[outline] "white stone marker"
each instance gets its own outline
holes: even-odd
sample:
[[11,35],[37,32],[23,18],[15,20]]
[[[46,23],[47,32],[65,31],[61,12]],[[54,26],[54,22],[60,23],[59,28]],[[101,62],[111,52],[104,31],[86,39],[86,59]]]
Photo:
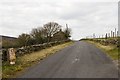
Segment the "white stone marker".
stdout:
[[15,50],[14,48],[9,48],[8,50],[9,60],[11,65],[15,64],[16,59]]

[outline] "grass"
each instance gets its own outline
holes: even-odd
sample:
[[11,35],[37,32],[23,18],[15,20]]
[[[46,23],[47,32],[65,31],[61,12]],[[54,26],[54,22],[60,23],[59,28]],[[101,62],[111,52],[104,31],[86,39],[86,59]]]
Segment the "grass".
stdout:
[[5,78],[11,78],[15,77],[15,75],[22,71],[26,70],[24,69],[36,63],[41,60],[42,60],[46,57],[57,52],[58,51],[59,51],[64,48],[72,44],[74,42],[68,42],[66,43],[65,43],[55,46],[45,49],[44,49],[40,51],[35,52],[30,54],[27,54],[18,58],[17,59],[16,64],[14,65],[9,65],[9,63],[7,62],[3,63],[2,68],[2,77]]
[[117,57],[120,57],[120,54],[118,53],[118,49],[116,45],[109,45],[105,46],[99,43],[91,41],[86,41],[89,42],[96,45],[96,46],[102,50],[109,56],[114,60],[118,60],[119,58]]

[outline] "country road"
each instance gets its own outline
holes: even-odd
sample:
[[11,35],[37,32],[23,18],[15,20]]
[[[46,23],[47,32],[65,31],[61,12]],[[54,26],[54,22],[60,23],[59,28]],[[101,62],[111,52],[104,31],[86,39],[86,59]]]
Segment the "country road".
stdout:
[[117,68],[110,58],[105,55],[107,54],[104,53],[99,49],[92,44],[85,42],[81,41],[77,41],[79,42],[76,42],[72,45],[68,47],[67,47],[60,51],[55,54],[52,55],[41,61],[37,64],[28,68],[25,72],[18,76],[16,77],[21,78],[118,78],[118,72]]

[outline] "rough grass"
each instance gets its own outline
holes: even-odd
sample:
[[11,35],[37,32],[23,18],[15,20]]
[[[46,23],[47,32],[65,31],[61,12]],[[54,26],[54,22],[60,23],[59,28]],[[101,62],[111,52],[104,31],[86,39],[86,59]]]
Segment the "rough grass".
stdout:
[[30,66],[34,64],[48,56],[55,53],[60,50],[72,44],[74,42],[69,42],[55,46],[45,49],[44,49],[40,51],[35,52],[30,54],[27,54],[18,58],[17,59],[16,64],[14,65],[9,65],[9,63],[8,62],[4,63],[3,62],[2,69],[2,73],[3,71],[2,76],[4,78],[9,78],[13,77],[11,78],[15,77],[15,74],[19,73],[19,72],[24,70],[25,68]]
[[118,53],[118,49],[116,45],[109,45],[105,46],[99,43],[91,41],[86,41],[89,42],[96,45],[96,46],[102,50],[109,56],[114,60],[118,60],[119,58],[117,57],[120,57],[120,54]]
[[[0,80],[2,77],[2,66],[0,66]],[[1,61],[1,63],[2,63],[2,62]]]

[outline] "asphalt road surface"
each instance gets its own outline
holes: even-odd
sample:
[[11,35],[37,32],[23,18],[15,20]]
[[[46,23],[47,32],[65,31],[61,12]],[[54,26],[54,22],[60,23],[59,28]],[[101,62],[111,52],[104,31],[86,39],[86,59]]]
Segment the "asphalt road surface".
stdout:
[[60,51],[55,54],[52,55],[48,57],[42,61],[41,61],[37,64],[29,68],[22,74],[17,77],[20,78],[118,78],[118,72],[117,68],[110,58],[104,53],[99,49],[93,45],[92,44],[81,41],[80,42],[76,42],[72,45],[68,47],[67,47]]

